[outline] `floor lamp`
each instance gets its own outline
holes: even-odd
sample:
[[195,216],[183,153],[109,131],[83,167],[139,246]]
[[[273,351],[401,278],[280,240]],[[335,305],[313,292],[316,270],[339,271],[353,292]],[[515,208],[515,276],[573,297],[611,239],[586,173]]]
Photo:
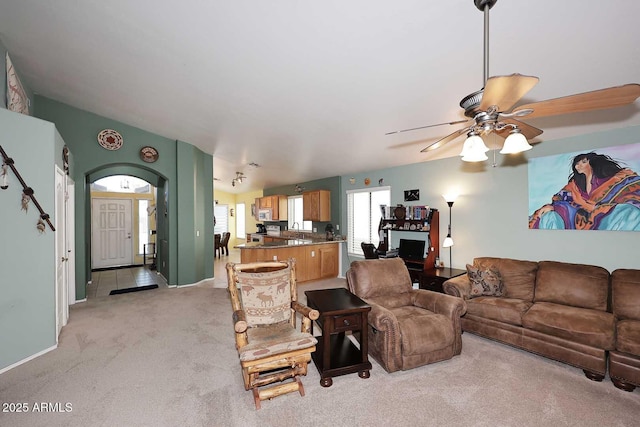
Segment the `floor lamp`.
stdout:
[[449,248],[449,268],[452,268],[452,250],[451,248],[454,244],[453,240],[451,236],[451,215],[452,207],[457,196],[452,194],[444,194],[443,197],[447,204],[449,208],[449,216],[448,233],[446,237],[443,242],[443,248]]

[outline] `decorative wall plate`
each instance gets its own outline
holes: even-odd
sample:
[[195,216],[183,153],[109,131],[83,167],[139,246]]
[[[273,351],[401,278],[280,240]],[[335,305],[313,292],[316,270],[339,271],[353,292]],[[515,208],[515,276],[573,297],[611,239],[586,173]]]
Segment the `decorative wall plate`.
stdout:
[[150,163],[156,162],[159,156],[158,151],[154,148],[150,146],[146,146],[140,149],[140,158],[144,161]]
[[402,219],[402,220],[406,218],[406,208],[401,206],[399,206],[394,209],[394,215],[396,219]]
[[111,151],[120,149],[123,144],[123,139],[121,135],[117,131],[109,129],[100,131],[97,138],[100,145],[104,148]]

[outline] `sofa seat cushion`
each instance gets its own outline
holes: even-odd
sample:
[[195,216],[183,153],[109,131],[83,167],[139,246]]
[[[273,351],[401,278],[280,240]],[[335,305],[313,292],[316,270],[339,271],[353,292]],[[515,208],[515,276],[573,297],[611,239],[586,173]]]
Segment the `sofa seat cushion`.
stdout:
[[616,345],[616,349],[621,352],[628,353],[633,355],[640,356],[640,320],[619,320],[616,326],[617,338]]
[[408,356],[425,354],[440,350],[452,345],[456,336],[451,319],[443,315],[439,314],[414,306],[406,306],[391,309],[391,311],[396,317],[400,327],[402,351],[403,356]]
[[614,348],[615,338],[615,320],[612,313],[596,310],[567,306],[552,303],[543,302],[535,304],[524,314],[522,322],[524,327],[536,331],[604,350],[610,350]]
[[525,300],[500,297],[481,296],[467,301],[467,314],[493,320],[518,326],[522,326],[522,316],[533,304]]

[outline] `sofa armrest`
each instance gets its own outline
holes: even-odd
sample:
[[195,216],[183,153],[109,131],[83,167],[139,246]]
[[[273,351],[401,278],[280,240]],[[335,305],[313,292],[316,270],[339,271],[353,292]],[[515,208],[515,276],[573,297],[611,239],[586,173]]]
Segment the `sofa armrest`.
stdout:
[[471,283],[469,279],[467,274],[463,274],[463,275],[452,278],[444,282],[443,287],[444,292],[449,295],[462,298],[465,300],[469,299],[471,292]]
[[463,299],[449,295],[422,289],[413,291],[413,305],[426,309],[435,313],[444,315],[454,320],[458,319],[466,313],[467,307],[465,302]]

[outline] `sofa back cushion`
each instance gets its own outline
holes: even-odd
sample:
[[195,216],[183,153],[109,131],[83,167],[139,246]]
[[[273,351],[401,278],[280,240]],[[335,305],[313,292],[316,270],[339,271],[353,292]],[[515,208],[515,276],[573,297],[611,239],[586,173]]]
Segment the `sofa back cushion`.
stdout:
[[536,279],[535,302],[548,302],[577,307],[607,311],[607,306],[609,283],[609,272],[605,269],[598,266],[548,261],[540,261]]
[[640,320],[640,270],[634,269],[617,269],[611,274],[612,292],[612,310],[618,320],[623,320],[631,319],[636,320]]
[[407,268],[404,262],[401,258],[391,258],[387,259],[371,259],[352,262],[347,273],[347,280],[350,291],[359,297],[365,299],[378,297],[386,295],[395,295],[403,293],[411,293],[413,289],[412,281]]
[[534,293],[536,274],[538,267],[538,263],[530,261],[510,259],[508,258],[480,257],[474,259],[474,266],[484,269],[494,268],[498,270],[502,279],[503,289],[503,297],[519,299],[532,302],[534,297]]

